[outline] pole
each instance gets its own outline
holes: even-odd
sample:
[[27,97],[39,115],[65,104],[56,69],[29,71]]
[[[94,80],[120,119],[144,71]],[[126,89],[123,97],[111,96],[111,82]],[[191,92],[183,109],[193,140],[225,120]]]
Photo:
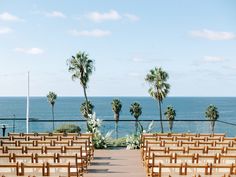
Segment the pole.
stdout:
[[28,71],[28,80],[27,95],[27,101],[26,116],[26,133],[30,132],[29,131],[29,82],[30,78],[29,73]]
[[16,117],[14,113],[13,115],[13,134],[15,131],[15,117]]

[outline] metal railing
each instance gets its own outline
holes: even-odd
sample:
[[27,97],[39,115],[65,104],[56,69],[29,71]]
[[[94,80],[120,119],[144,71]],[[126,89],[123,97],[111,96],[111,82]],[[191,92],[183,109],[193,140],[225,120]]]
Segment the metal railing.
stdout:
[[[183,132],[206,133],[211,133],[210,126],[210,121],[208,120],[193,119],[189,120],[183,119],[174,120],[173,127],[173,132]],[[2,130],[0,135],[3,135],[3,130],[5,133],[12,132],[25,132],[26,128],[25,124],[26,118],[0,118],[0,127]],[[33,118],[29,118],[29,132],[49,132],[53,131],[52,128],[52,120]],[[121,137],[131,134],[135,133],[136,129],[135,125],[136,120],[122,119],[118,121],[118,136]],[[220,120],[216,120],[215,131],[217,133],[225,133],[229,136],[236,136],[236,124],[234,123],[224,121]],[[54,121],[56,128],[62,124],[74,124],[79,125],[83,132],[87,131],[86,130],[86,120],[78,119],[80,120],[72,119],[58,119]],[[160,120],[141,119],[140,122],[144,129],[147,130],[150,123],[153,121],[153,125],[152,132],[160,132],[161,128],[160,127]],[[105,133],[111,130],[115,130],[116,125],[114,120],[109,120],[101,120],[103,121],[101,129],[102,132]],[[169,132],[169,128],[168,120],[163,120],[164,130],[165,132]],[[5,125],[5,127],[2,126]]]

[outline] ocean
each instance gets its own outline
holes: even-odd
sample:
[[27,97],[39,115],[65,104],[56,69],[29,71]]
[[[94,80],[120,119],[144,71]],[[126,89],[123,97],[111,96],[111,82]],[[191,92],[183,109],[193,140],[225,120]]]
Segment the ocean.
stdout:
[[[236,113],[236,97],[167,97],[163,103],[163,112],[165,111],[166,107],[170,105],[174,107],[176,111],[176,120],[205,120],[205,110],[209,104],[213,104],[218,107],[219,113],[220,115],[219,120],[231,123],[233,124],[228,124],[220,122],[216,122],[215,132],[223,133],[224,131],[229,136],[235,136],[236,130],[236,121],[235,117]],[[98,118],[102,120],[113,120],[113,113],[111,107],[112,99],[117,98],[121,100],[122,104],[122,111],[120,115],[120,120],[134,120],[134,118],[130,115],[129,108],[133,102],[139,102],[142,107],[142,115],[140,116],[140,120],[159,120],[159,112],[157,102],[150,97],[89,97],[95,107],[94,110]],[[80,104],[84,101],[84,97],[58,97],[55,106],[55,120],[75,120],[68,123],[74,123],[80,125],[84,132],[86,129],[85,123],[76,121],[77,120],[84,120],[80,113]],[[3,120],[3,118],[11,119],[15,116],[17,118],[25,118],[26,114],[26,97],[0,97],[0,124],[7,124],[7,132],[13,131],[12,124],[13,126],[13,120]],[[41,120],[52,120],[51,107],[48,103],[46,97],[30,97],[30,118]],[[191,122],[179,121],[175,121],[173,129],[174,132],[196,132],[198,133],[210,131],[209,122],[203,121],[195,121]],[[29,131],[34,132],[52,131],[52,122],[30,122]],[[134,122],[120,121],[119,124],[119,136],[123,136],[134,133],[135,128],[134,126]],[[15,132],[25,132],[25,121],[15,121]],[[102,125],[102,130],[104,133],[110,130],[114,130],[114,122],[110,122],[104,121]],[[160,122],[154,122],[153,131],[156,132],[160,131]],[[143,121],[142,124],[146,130],[150,121]],[[164,122],[164,130],[169,131],[168,126],[168,122]],[[63,123],[67,123],[69,122],[56,122],[54,126],[58,126]]]

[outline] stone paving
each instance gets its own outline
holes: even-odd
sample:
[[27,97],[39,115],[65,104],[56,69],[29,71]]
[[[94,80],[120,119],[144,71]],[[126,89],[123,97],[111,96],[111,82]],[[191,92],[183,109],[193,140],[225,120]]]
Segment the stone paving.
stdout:
[[91,164],[88,169],[88,173],[85,173],[84,177],[144,177],[146,176],[144,167],[142,166],[140,152],[139,150],[138,150],[137,150],[115,149],[117,150],[95,150],[95,156],[91,163]]

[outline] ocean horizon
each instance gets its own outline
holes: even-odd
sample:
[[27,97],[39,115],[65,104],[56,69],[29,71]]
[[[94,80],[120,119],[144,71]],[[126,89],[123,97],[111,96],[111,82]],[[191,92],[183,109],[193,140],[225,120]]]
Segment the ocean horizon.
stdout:
[[[162,110],[164,112],[167,106],[172,105],[176,110],[176,120],[205,120],[205,111],[208,105],[213,104],[218,108],[220,116],[218,120],[236,124],[235,114],[236,116],[236,97],[167,97],[163,102]],[[111,105],[112,99],[117,98],[121,100],[123,106],[120,116],[120,120],[134,120],[134,118],[130,115],[129,110],[130,105],[134,102],[138,102],[141,104],[143,113],[139,119],[142,120],[157,120],[154,127],[154,131],[160,131],[159,118],[159,111],[156,100],[147,96],[140,96],[136,97],[130,96],[107,96],[103,97],[99,96],[93,96],[89,98],[95,106],[94,111],[99,119],[104,120],[114,120]],[[55,106],[55,120],[75,120],[68,122],[78,124],[82,127],[82,131],[86,131],[86,127],[84,122],[76,122],[76,120],[84,120],[79,109],[81,104],[84,100],[84,97],[76,96],[59,96],[56,101]],[[22,96],[16,97],[9,97],[5,96],[0,98],[0,124],[6,124],[9,126],[8,131],[12,131],[12,120],[3,120],[3,118],[7,119],[7,118],[11,119],[15,116],[17,118],[26,118],[26,97]],[[52,120],[51,111],[51,107],[47,101],[47,97],[33,96],[30,99],[30,118],[41,120]],[[208,122],[201,121],[203,122],[175,122],[173,130],[177,132],[183,131],[209,132],[209,127]],[[43,131],[52,131],[52,122],[30,122],[30,132]],[[133,122],[119,122],[120,136],[124,136],[133,132],[134,128]],[[233,135],[235,126],[221,123],[216,123],[216,132],[226,132]],[[114,129],[114,122],[103,122],[103,133]],[[15,129],[18,132],[25,132],[25,121],[17,121]],[[168,123],[164,122],[165,131],[168,131]],[[150,122],[142,122],[145,128],[147,127]],[[56,122],[55,125],[58,126],[64,122]],[[165,119],[164,115],[162,119]],[[64,123],[69,123],[65,121]]]

